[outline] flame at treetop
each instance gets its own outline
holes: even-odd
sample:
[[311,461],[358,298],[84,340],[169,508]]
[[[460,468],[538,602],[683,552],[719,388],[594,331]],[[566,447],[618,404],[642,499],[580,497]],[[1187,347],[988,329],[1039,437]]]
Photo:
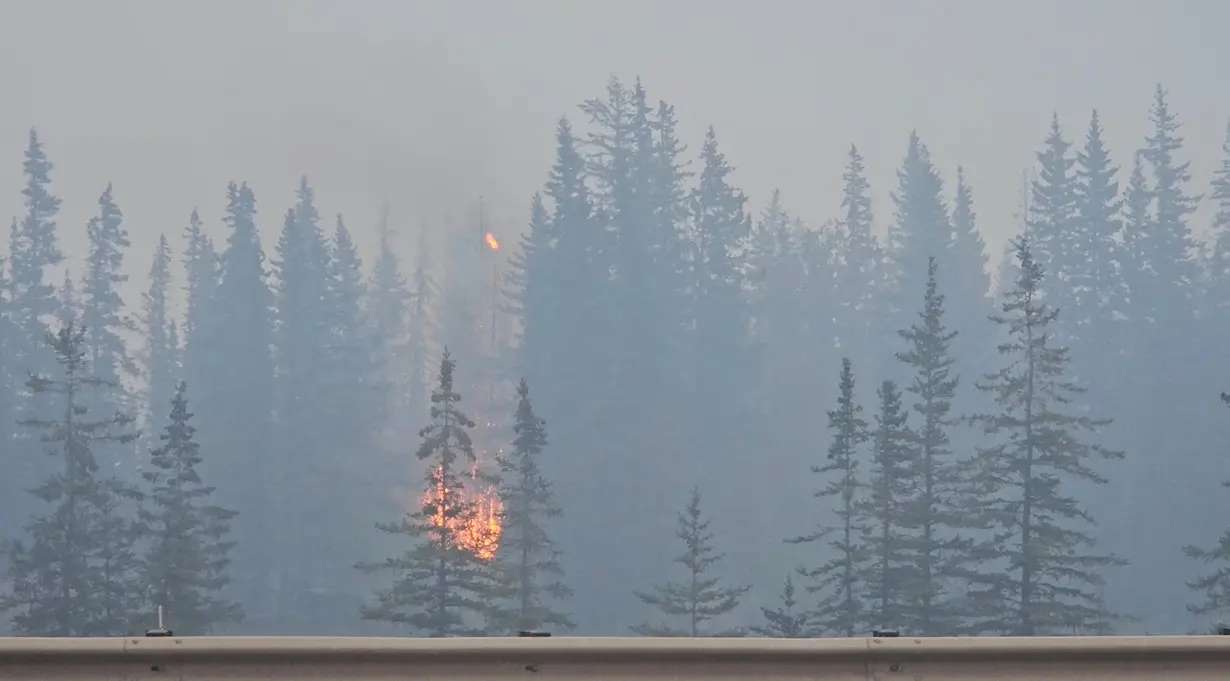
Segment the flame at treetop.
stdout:
[[485,243],[493,250],[499,250],[499,243],[495,236],[491,232],[487,232],[484,237]]
[[[502,532],[501,519],[503,508],[496,490],[492,487],[478,488],[478,466],[476,461],[470,472],[473,487],[462,488],[460,503],[469,507],[469,513],[457,518],[445,519],[443,506],[438,504],[430,522],[437,527],[447,527],[456,543],[482,560],[490,560],[496,553]],[[434,486],[421,496],[420,504],[424,506],[449,496],[444,484],[441,468],[437,466],[433,471]]]

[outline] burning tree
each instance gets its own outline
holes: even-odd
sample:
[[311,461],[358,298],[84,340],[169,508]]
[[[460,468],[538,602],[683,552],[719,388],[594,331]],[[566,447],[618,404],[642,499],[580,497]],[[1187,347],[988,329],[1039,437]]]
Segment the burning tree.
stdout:
[[486,509],[468,494],[464,479],[488,483],[478,470],[470,433],[475,425],[459,408],[461,397],[454,389],[455,362],[446,348],[442,358],[437,385],[431,396],[431,423],[419,431],[422,441],[415,456],[428,463],[422,507],[409,513],[397,523],[378,523],[380,531],[412,538],[414,545],[404,554],[373,563],[360,563],[358,569],[371,573],[389,571],[396,575],[391,586],[375,591],[373,602],[361,608],[362,618],[408,625],[412,629],[430,637],[471,636],[485,633],[477,623],[486,616],[491,582],[486,557],[493,554],[499,530],[493,536],[480,528],[493,522],[498,529],[499,510]]

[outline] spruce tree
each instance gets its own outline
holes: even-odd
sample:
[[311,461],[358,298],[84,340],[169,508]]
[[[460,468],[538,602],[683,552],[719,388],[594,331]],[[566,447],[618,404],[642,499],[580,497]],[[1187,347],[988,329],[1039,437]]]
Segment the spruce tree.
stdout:
[[838,235],[840,249],[837,287],[840,315],[838,319],[838,332],[842,348],[848,353],[858,353],[859,366],[872,366],[871,341],[880,330],[877,325],[881,320],[876,307],[882,304],[886,284],[884,255],[875,237],[870,189],[863,157],[855,146],[851,145],[842,178],[844,187],[841,207],[843,212]]
[[149,272],[149,283],[147,291],[143,295],[141,330],[145,345],[142,355],[143,372],[146,383],[143,408],[144,416],[142,420],[147,433],[158,433],[165,424],[165,416],[162,412],[166,404],[170,404],[175,393],[177,378],[180,374],[178,339],[174,338],[175,332],[175,322],[172,314],[170,296],[173,277],[171,270],[172,254],[165,234],[161,234]]
[[1179,162],[1177,156],[1182,151],[1184,139],[1179,135],[1180,123],[1168,104],[1166,91],[1158,84],[1150,117],[1154,132],[1146,138],[1141,155],[1151,171],[1153,185],[1149,192],[1153,200],[1154,215],[1153,224],[1144,233],[1145,261],[1151,264],[1155,272],[1153,284],[1139,292],[1158,333],[1171,334],[1166,340],[1179,341],[1185,336],[1182,331],[1191,314],[1194,291],[1190,288],[1198,279],[1195,245],[1188,219],[1197,209],[1203,195],[1186,193],[1186,184],[1191,181],[1190,162]]
[[914,294],[923,288],[927,258],[934,257],[943,265],[947,265],[945,277],[956,273],[956,269],[949,265],[954,260],[952,227],[942,193],[943,183],[932,161],[929,149],[912,131],[902,168],[897,171],[898,186],[891,196],[896,208],[894,221],[889,230],[887,249],[891,290],[888,300],[891,304],[890,314],[896,328],[901,328],[912,315],[909,311],[914,308]]
[[441,295],[440,289],[431,267],[432,255],[425,229],[420,229],[416,255],[409,286],[409,300],[406,310],[408,327],[404,350],[405,362],[407,369],[407,400],[413,414],[430,404],[430,355],[431,339],[437,336],[440,330],[433,314]]
[[684,567],[684,579],[678,582],[670,581],[646,591],[633,592],[640,601],[657,611],[659,620],[646,622],[630,627],[634,633],[644,636],[726,637],[741,635],[737,630],[710,631],[708,623],[736,609],[749,587],[723,587],[719,578],[712,575],[712,569],[725,557],[713,547],[714,534],[708,530],[710,523],[702,513],[700,489],[693,487],[686,509],[679,514],[676,534],[685,550],[672,561]]
[[548,443],[545,421],[537,416],[532,405],[527,382],[522,378],[517,387],[518,400],[513,428],[514,438],[511,451],[497,456],[501,481],[499,489],[503,508],[502,529],[499,549],[496,555],[503,622],[496,623],[495,629],[509,633],[524,630],[568,630],[574,627],[570,617],[561,607],[573,594],[565,583],[560,550],[548,531],[548,523],[563,513],[554,500],[552,485],[543,472],[539,460]]
[[186,384],[180,381],[173,394],[166,426],[160,437],[161,444],[150,452],[150,468],[142,474],[147,486],[147,503],[140,514],[149,540],[143,562],[142,584],[153,604],[162,607],[173,622],[176,633],[188,635],[211,635],[216,625],[241,621],[244,615],[241,606],[222,595],[229,583],[230,552],[235,543],[228,538],[230,522],[237,512],[211,504],[214,487],[204,484],[197,467],[202,459],[186,394]]
[[131,443],[137,435],[129,429],[133,418],[118,412],[100,418],[91,415],[85,393],[90,389],[114,389],[114,383],[91,374],[85,329],[70,323],[46,338],[60,366],[59,375],[33,374],[26,385],[32,398],[50,398],[58,413],[56,417],[25,419],[22,424],[40,433],[48,454],[58,457],[63,467],[30,492],[50,508],[45,514],[34,517],[26,527],[27,538],[13,543],[8,550],[8,589],[0,599],[0,609],[10,612],[14,629],[24,635],[61,636],[115,636],[128,634],[147,603],[139,585],[139,563],[134,549],[140,527],[129,518],[127,507],[139,499],[139,493],[115,478],[101,478],[93,449],[103,442]]
[[1121,226],[1119,184],[1115,177],[1119,170],[1112,162],[1103,138],[1103,131],[1098,113],[1093,111],[1083,147],[1076,155],[1075,176],[1076,205],[1078,226],[1072,247],[1081,257],[1075,259],[1071,280],[1073,301],[1072,308],[1063,314],[1071,316],[1070,324],[1089,351],[1096,349],[1097,356],[1104,356],[1111,344],[1118,321],[1117,315],[1124,302],[1118,262],[1121,247],[1117,239]]
[[1107,617],[1101,594],[1107,568],[1125,564],[1121,559],[1096,552],[1096,541],[1089,529],[1094,520],[1070,491],[1075,484],[1104,484],[1107,479],[1092,467],[1098,460],[1122,459],[1123,453],[1087,441],[1087,437],[1111,422],[1089,416],[1073,404],[1084,391],[1068,375],[1068,350],[1054,342],[1054,325],[1059,313],[1045,302],[1042,294],[1043,272],[1026,237],[1018,237],[1014,243],[1020,276],[1013,292],[993,321],[1006,329],[1007,339],[999,348],[1004,367],[976,384],[1000,410],[969,418],[992,442],[978,449],[971,466],[971,481],[977,500],[969,512],[987,532],[972,549],[970,557],[980,568],[968,576],[968,613],[972,632],[1030,636],[1100,628]]
[[[366,310],[368,330],[374,356],[375,369],[383,377],[396,375],[404,359],[407,327],[407,310],[409,295],[399,261],[392,245],[389,208],[385,206],[382,210],[376,227],[377,237],[377,253],[367,288],[369,292]],[[387,401],[379,405],[378,414],[382,430],[391,440],[399,416],[407,410],[409,404],[406,398],[411,389],[398,380],[394,389],[387,394]],[[422,388],[415,388],[416,402],[427,402],[417,398],[423,394]],[[414,377],[421,377],[424,369],[420,367]]]
[[[51,269],[61,264],[63,255],[58,244],[56,219],[62,200],[52,193],[51,184],[54,165],[49,159],[37,132],[31,128],[23,164],[25,185],[22,191],[25,208],[24,216],[12,223],[8,264],[8,309],[11,331],[6,347],[13,371],[14,395],[18,393],[28,373],[48,373],[56,370],[56,359],[44,342],[46,334],[56,319],[59,303]],[[16,505],[14,517],[22,517],[32,509],[23,491],[38,483],[51,470],[37,453],[38,445],[26,439],[20,428],[13,432],[16,450],[23,453],[19,463],[15,462],[11,474],[15,488],[11,497]],[[13,403],[17,418],[49,418],[55,409],[43,395],[28,396]]]
[[224,221],[228,228],[227,247],[221,258],[221,272],[204,320],[194,332],[201,355],[200,374],[193,389],[198,417],[198,435],[203,447],[217,455],[204,463],[212,480],[216,481],[220,504],[241,511],[233,526],[237,543],[234,557],[236,597],[245,604],[247,616],[254,628],[269,628],[283,624],[275,618],[277,590],[268,587],[283,559],[278,542],[268,540],[271,526],[275,535],[289,529],[275,525],[278,496],[296,492],[278,479],[274,453],[283,451],[271,437],[275,403],[273,305],[256,218],[256,198],[247,184],[229,183]]
[[415,455],[427,465],[424,483],[425,501],[419,509],[408,513],[400,521],[376,524],[379,531],[409,538],[413,545],[403,554],[377,562],[361,563],[356,567],[367,573],[394,572],[393,584],[376,591],[369,603],[361,608],[362,618],[404,625],[418,634],[432,637],[471,636],[485,633],[479,621],[490,614],[490,569],[483,559],[458,540],[456,528],[473,521],[476,513],[475,503],[466,499],[463,484],[465,470],[477,463],[469,431],[476,425],[459,409],[460,395],[454,389],[455,362],[446,348],[440,364],[437,386],[431,396],[431,422],[420,431],[422,441]]
[[928,264],[928,278],[922,307],[914,324],[898,332],[908,348],[896,356],[914,375],[905,390],[913,399],[910,409],[917,416],[913,430],[915,454],[915,494],[906,516],[911,533],[907,550],[918,571],[902,621],[892,623],[919,635],[939,635],[953,633],[955,625],[945,597],[950,582],[957,574],[957,564],[951,558],[962,554],[968,546],[957,536],[963,522],[961,470],[959,462],[954,460],[949,433],[954,421],[951,412],[960,377],[955,373],[951,345],[958,333],[949,329],[945,321],[945,296],[938,291],[936,262],[932,258]]
[[823,485],[815,494],[816,499],[835,499],[838,523],[834,526],[821,523],[811,534],[789,540],[793,543],[814,543],[836,534],[836,538],[828,542],[833,557],[813,567],[800,569],[800,574],[814,582],[806,588],[819,599],[810,620],[822,631],[851,638],[866,628],[868,615],[864,604],[867,596],[867,574],[871,558],[868,553],[867,537],[869,529],[861,501],[866,484],[860,471],[864,445],[869,438],[869,424],[861,417],[862,407],[855,402],[855,381],[851,360],[843,358],[839,380],[837,406],[827,414],[831,440],[825,465],[812,466],[812,472],[824,476]]
[[136,325],[128,315],[119,288],[129,280],[123,269],[125,252],[132,244],[123,225],[123,214],[113,198],[112,187],[109,183],[98,200],[99,214],[88,221],[87,230],[89,245],[86,271],[83,278],[81,302],[82,310],[81,323],[89,330],[86,341],[93,371],[102,379],[121,385],[120,381],[135,374],[136,367],[126,346],[125,335],[136,331]]
[[911,538],[907,528],[911,524],[918,484],[913,436],[907,423],[909,412],[903,407],[901,391],[893,381],[883,381],[877,391],[879,408],[871,435],[871,467],[866,512],[869,528],[867,544],[871,560],[868,617],[877,629],[903,625],[908,611],[908,599],[914,595],[919,576],[911,551]]
[[62,200],[50,192],[51,176],[54,165],[47,157],[37,132],[31,129],[23,167],[26,183],[23,191],[26,213],[11,232],[9,265],[10,311],[19,338],[14,347],[18,353],[19,365],[26,371],[42,372],[53,370],[55,362],[44,344],[47,325],[58,309],[54,284],[46,281],[47,269],[61,263],[63,256],[58,244],[56,219]]
[[[1047,295],[1053,305],[1066,313],[1073,304],[1073,278],[1078,269],[1076,259],[1087,257],[1076,242],[1078,210],[1076,177],[1073,171],[1075,160],[1069,153],[1071,144],[1064,136],[1057,114],[1053,114],[1049,132],[1041,150],[1036,153],[1039,172],[1037,178],[1030,183],[1030,210],[1027,221],[1035,256],[1051,273]],[[1065,327],[1063,340],[1069,340],[1073,335]]]
[[804,612],[796,609],[799,604],[795,598],[795,589],[791,576],[787,574],[781,594],[781,606],[775,609],[761,608],[764,624],[751,627],[751,632],[758,636],[773,638],[805,638],[809,636],[808,615]]
[[740,442],[753,434],[736,426],[746,421],[747,409],[740,387],[752,381],[758,367],[750,342],[750,319],[744,292],[747,264],[744,255],[751,232],[750,216],[745,212],[746,196],[730,184],[730,175],[734,170],[720,150],[714,130],[709,128],[701,152],[702,167],[698,184],[691,197],[692,223],[696,241],[691,259],[693,330],[691,361],[693,374],[689,381],[695,391],[690,402],[697,411],[692,416],[697,430],[692,436],[695,447],[714,452],[741,450],[751,442]]

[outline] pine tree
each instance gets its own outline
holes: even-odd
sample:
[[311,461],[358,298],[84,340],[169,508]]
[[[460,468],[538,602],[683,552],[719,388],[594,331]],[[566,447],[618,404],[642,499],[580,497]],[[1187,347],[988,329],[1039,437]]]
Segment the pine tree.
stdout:
[[425,479],[425,503],[398,522],[377,524],[381,531],[410,538],[414,545],[404,554],[373,563],[359,563],[358,568],[367,573],[392,572],[396,575],[391,586],[377,590],[369,604],[361,608],[363,619],[390,622],[407,626],[415,632],[432,637],[479,635],[484,632],[476,620],[489,614],[488,597],[491,591],[488,565],[468,547],[459,542],[454,528],[474,520],[475,504],[465,498],[463,485],[464,469],[476,464],[470,433],[475,424],[458,408],[461,397],[454,389],[455,362],[446,348],[441,362],[437,386],[432,395],[431,423],[420,431],[422,441],[415,456],[428,464]]
[[714,130],[709,128],[701,153],[702,166],[698,184],[691,198],[693,236],[695,243],[691,258],[693,325],[692,362],[694,394],[690,401],[697,411],[692,415],[696,428],[693,438],[694,445],[708,451],[741,450],[751,442],[741,442],[753,434],[736,426],[745,421],[747,410],[740,387],[752,381],[757,368],[750,341],[750,317],[744,292],[747,264],[743,256],[752,231],[750,217],[745,211],[746,196],[730,184],[729,176],[734,170],[719,148]]
[[787,574],[781,594],[781,606],[775,609],[761,608],[765,624],[751,628],[751,632],[759,636],[773,638],[805,638],[809,636],[808,617],[806,613],[796,610],[798,603],[795,599],[795,589],[791,576]]
[[179,349],[171,310],[169,297],[173,279],[171,268],[172,254],[165,234],[161,234],[149,272],[149,286],[143,297],[141,331],[145,344],[142,355],[143,373],[146,381],[143,422],[148,433],[157,433],[164,426],[165,415],[161,413],[164,405],[171,403],[180,369],[178,358]]
[[210,504],[214,488],[204,483],[197,469],[202,460],[186,395],[186,384],[180,381],[169,401],[171,408],[166,427],[160,437],[161,445],[151,451],[151,468],[142,474],[148,486],[148,504],[142,509],[141,518],[148,534],[148,544],[143,563],[143,586],[155,605],[163,607],[174,622],[174,630],[182,635],[204,635],[213,633],[216,625],[241,621],[244,615],[240,605],[227,599],[223,593],[229,583],[230,552],[235,543],[228,538],[230,522],[237,512]]
[[838,332],[843,352],[856,354],[860,366],[872,366],[871,339],[879,332],[876,306],[881,304],[886,285],[884,255],[875,237],[870,189],[863,157],[855,146],[851,145],[845,170],[842,176],[844,185],[842,203],[844,213],[839,226],[840,263],[837,286],[839,311]]
[[1098,114],[1095,110],[1091,117],[1083,149],[1076,154],[1075,183],[1078,227],[1072,248],[1081,256],[1073,260],[1072,283],[1073,306],[1063,314],[1070,316],[1070,326],[1077,330],[1077,335],[1090,350],[1096,348],[1097,355],[1104,355],[1113,345],[1109,342],[1118,323],[1116,313],[1124,301],[1118,261],[1121,254],[1117,237],[1121,226],[1119,184],[1115,177],[1119,170],[1111,161],[1103,139],[1103,132]]
[[1141,291],[1141,297],[1159,333],[1172,334],[1171,340],[1180,340],[1192,309],[1192,284],[1198,280],[1195,244],[1187,219],[1196,211],[1202,196],[1185,193],[1185,186],[1191,179],[1189,162],[1179,162],[1176,157],[1183,147],[1183,138],[1178,134],[1180,124],[1168,105],[1166,91],[1159,85],[1156,89],[1150,118],[1154,128],[1153,134],[1147,137],[1141,155],[1151,171],[1153,185],[1149,191],[1154,203],[1154,220],[1143,236],[1144,258],[1156,271],[1151,285]]
[[425,230],[420,230],[415,262],[410,281],[408,311],[408,333],[404,351],[408,385],[407,396],[408,404],[415,412],[430,403],[429,384],[430,341],[439,330],[432,311],[442,294],[430,266],[432,256]]
[[[54,323],[59,307],[55,284],[49,280],[50,269],[60,264],[64,258],[58,244],[56,218],[62,201],[51,192],[51,176],[54,166],[47,156],[37,132],[31,129],[23,165],[25,185],[22,190],[26,212],[19,221],[14,220],[11,230],[8,264],[8,312],[11,328],[6,348],[14,378],[15,396],[28,373],[48,373],[56,370],[55,358],[44,342],[50,324]],[[14,493],[11,497],[16,505],[14,517],[23,516],[32,509],[23,491],[38,483],[51,470],[37,452],[37,443],[28,442],[19,428],[13,432],[16,450],[23,453],[22,459],[11,471]],[[17,418],[49,418],[55,409],[44,394],[14,401]]]
[[51,176],[54,165],[48,158],[36,131],[31,129],[23,167],[27,184],[22,192],[27,213],[11,232],[9,267],[10,309],[19,338],[15,347],[18,352],[19,365],[26,371],[42,372],[52,370],[55,363],[44,344],[47,325],[57,310],[54,285],[45,281],[46,269],[60,264],[64,257],[58,245],[55,219],[62,201],[50,192]]
[[[1076,235],[1078,212],[1076,177],[1073,171],[1075,160],[1069,153],[1071,143],[1064,137],[1057,114],[1053,114],[1049,133],[1040,151],[1036,154],[1039,170],[1038,178],[1031,182],[1030,210],[1027,223],[1036,257],[1051,273],[1051,285],[1046,294],[1056,308],[1066,313],[1073,305],[1074,285],[1071,281],[1078,269],[1076,259],[1087,257],[1082,251],[1077,250]],[[1064,328],[1064,339],[1071,339],[1072,333]]]
[[736,609],[749,587],[724,587],[718,577],[711,576],[711,571],[725,555],[717,552],[713,545],[714,536],[709,530],[710,524],[701,511],[701,496],[698,488],[693,488],[686,509],[679,514],[676,535],[684,545],[684,551],[672,561],[685,568],[685,579],[678,582],[671,581],[647,591],[634,592],[638,599],[658,612],[660,616],[682,622],[674,626],[667,622],[647,622],[631,627],[633,632],[643,636],[679,636],[696,637],[703,636],[726,637],[740,635],[736,630],[709,631],[708,623]]
[[943,184],[938,172],[934,166],[927,146],[920,141],[917,133],[911,133],[905,161],[897,173],[898,187],[892,196],[896,209],[895,220],[890,228],[887,252],[892,286],[890,296],[892,317],[896,322],[896,328],[901,328],[912,315],[908,311],[914,308],[913,295],[924,287],[926,258],[935,257],[950,275],[954,274],[953,234],[947,208],[942,196]]
[[217,455],[206,463],[206,471],[217,484],[220,504],[240,511],[233,526],[237,543],[234,556],[236,597],[244,603],[251,626],[258,629],[277,626],[275,612],[277,591],[269,587],[280,563],[279,543],[268,541],[271,526],[276,534],[289,529],[275,525],[277,496],[292,491],[278,479],[271,451],[276,443],[271,436],[275,399],[272,302],[256,218],[256,198],[247,184],[229,183],[224,221],[228,228],[227,247],[221,258],[221,274],[206,316],[194,333],[202,356],[196,392],[198,436],[203,447]]
[[89,330],[86,341],[93,371],[102,379],[116,383],[136,373],[136,367],[127,349],[124,335],[136,331],[136,325],[127,314],[119,289],[129,279],[123,272],[125,250],[132,245],[123,224],[123,215],[113,197],[112,187],[109,183],[98,200],[100,212],[87,223],[89,246],[87,265],[82,287],[82,324]]
[[[204,231],[198,212],[194,209],[191,214],[184,235],[186,246],[183,263],[186,275],[185,288],[187,313],[185,317],[184,333],[187,338],[192,339],[201,326],[203,320],[209,319],[208,305],[214,298],[221,274],[220,261],[212,240]],[[198,350],[190,344],[188,349],[192,351]]]
[[496,629],[508,632],[527,630],[568,630],[574,626],[569,615],[558,608],[573,594],[565,583],[560,551],[547,530],[546,523],[563,513],[555,501],[552,486],[543,473],[539,460],[548,443],[545,421],[534,413],[527,382],[522,378],[517,388],[518,401],[513,429],[515,435],[512,450],[497,458],[501,479],[500,490],[503,509],[502,531],[497,559],[500,573],[500,594],[507,621],[497,624]]
[[1101,625],[1107,616],[1100,594],[1107,568],[1124,564],[1121,559],[1096,553],[1091,516],[1069,492],[1076,483],[1104,484],[1106,479],[1090,466],[1097,460],[1122,459],[1123,453],[1083,441],[1082,432],[1093,433],[1110,423],[1084,414],[1072,404],[1084,391],[1067,376],[1068,350],[1054,343],[1053,326],[1059,314],[1042,299],[1043,271],[1024,236],[1014,242],[1021,274],[1014,292],[993,320],[1007,329],[1008,340],[999,347],[1004,367],[977,384],[977,388],[990,396],[1001,411],[970,418],[994,443],[978,449],[971,475],[977,501],[971,511],[990,534],[975,546],[969,557],[982,567],[969,577],[968,612],[974,633],[995,632],[1012,635],[1057,634]]
[[897,358],[914,373],[906,391],[915,399],[910,409],[918,416],[914,430],[916,454],[915,482],[917,489],[907,516],[912,535],[908,549],[910,560],[918,569],[917,580],[912,589],[903,621],[892,623],[920,635],[952,634],[955,625],[944,598],[948,582],[957,575],[956,565],[949,557],[961,555],[968,547],[957,535],[962,522],[960,466],[953,458],[949,430],[953,423],[951,412],[960,378],[953,372],[955,361],[949,348],[959,333],[949,330],[945,322],[945,296],[938,292],[936,261],[928,262],[928,280],[918,321],[897,333],[907,342],[907,350],[897,353]]
[[877,391],[879,406],[875,426],[871,433],[872,450],[869,486],[870,492],[865,511],[869,527],[867,544],[871,560],[871,582],[869,590],[869,618],[878,628],[904,625],[909,601],[919,577],[917,568],[910,551],[912,538],[907,532],[912,520],[910,515],[916,508],[915,497],[918,480],[913,436],[907,423],[908,413],[903,406],[901,392],[893,381],[883,381]]
[[12,626],[20,634],[50,636],[114,636],[128,634],[145,601],[138,584],[138,562],[134,549],[139,527],[126,516],[127,506],[139,499],[139,493],[114,478],[100,479],[93,449],[102,442],[131,443],[137,435],[129,430],[133,418],[118,412],[103,418],[92,417],[85,394],[88,389],[113,389],[115,384],[90,373],[85,329],[70,323],[46,338],[60,366],[59,375],[33,374],[27,384],[31,396],[52,398],[60,415],[51,419],[24,419],[23,424],[40,432],[48,453],[60,457],[63,468],[31,491],[36,498],[51,507],[47,514],[35,517],[26,527],[28,538],[9,546],[8,590],[0,599],[0,610],[12,612]]
[[954,201],[952,211],[953,237],[953,257],[948,266],[955,271],[943,276],[955,295],[949,302],[948,316],[968,326],[973,333],[964,333],[952,339],[954,356],[961,357],[967,366],[978,369],[989,368],[993,363],[995,342],[987,335],[985,321],[994,310],[985,243],[978,228],[972,187],[968,183],[962,168],[958,166]]
[[[393,376],[396,388],[388,393],[388,400],[379,406],[379,419],[387,439],[394,439],[394,432],[400,430],[395,425],[400,419],[396,418],[410,407],[405,395],[415,392],[417,401],[422,392],[416,392],[405,386],[398,373],[404,361],[406,335],[408,330],[407,310],[409,295],[399,261],[392,245],[389,208],[384,206],[377,224],[378,247],[368,287],[369,295],[366,311],[374,361],[380,377]],[[417,375],[422,375],[423,369],[419,369]]]
[[789,541],[793,543],[810,543],[819,541],[835,533],[838,537],[828,543],[835,555],[815,567],[800,570],[800,574],[814,581],[807,588],[810,594],[818,594],[818,603],[810,619],[822,631],[850,637],[863,630],[867,620],[864,604],[866,593],[866,576],[870,559],[867,549],[868,526],[859,500],[866,483],[860,476],[861,449],[869,438],[868,423],[861,417],[862,407],[855,402],[855,382],[852,365],[848,358],[843,358],[838,386],[839,394],[836,409],[828,411],[828,421],[831,438],[826,464],[812,467],[812,472],[825,477],[824,484],[814,495],[820,499],[834,498],[837,502],[836,513],[839,523],[836,527],[819,524],[813,533]]

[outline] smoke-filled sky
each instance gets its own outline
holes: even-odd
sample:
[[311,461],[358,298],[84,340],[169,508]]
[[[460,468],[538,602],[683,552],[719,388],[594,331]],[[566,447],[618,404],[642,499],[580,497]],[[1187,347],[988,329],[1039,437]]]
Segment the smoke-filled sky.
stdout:
[[911,128],[917,128],[950,180],[958,162],[966,166],[994,258],[1015,224],[1022,173],[1045,134],[1052,110],[1058,111],[1071,138],[1082,138],[1091,108],[1100,108],[1116,159],[1125,165],[1143,137],[1154,82],[1164,83],[1184,124],[1194,174],[1203,187],[1217,159],[1230,110],[1230,89],[1224,87],[1230,47],[1223,37],[1230,5],[1216,0],[930,0],[922,2],[879,0],[609,0],[8,0],[0,4],[0,124],[0,214],[20,211],[20,154],[31,124],[43,133],[65,204],[61,221],[70,256],[81,254],[85,221],[106,181],[113,182],[136,246],[134,269],[142,274],[159,230],[178,235],[193,205],[216,224],[228,179],[249,180],[257,193],[267,234],[274,234],[301,172],[316,184],[322,213],[344,212],[357,232],[369,226],[386,198],[406,220],[461,213],[466,202],[483,193],[506,234],[522,227],[530,194],[540,186],[553,156],[553,124],[584,99],[601,93],[608,75],[642,76],[651,96],[674,103],[692,150],[711,123],[758,211],[773,187],[780,187],[788,207],[816,225],[836,213],[845,151],[855,141],[867,158],[881,225],[892,218],[888,195]]

